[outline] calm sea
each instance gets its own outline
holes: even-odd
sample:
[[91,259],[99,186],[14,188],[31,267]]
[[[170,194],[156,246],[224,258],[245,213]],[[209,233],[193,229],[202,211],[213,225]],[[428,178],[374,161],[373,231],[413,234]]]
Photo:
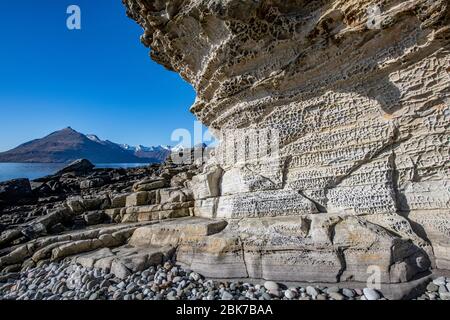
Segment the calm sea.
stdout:
[[[0,163],[0,182],[19,178],[27,178],[31,180],[53,174],[67,165],[68,164],[55,163],[51,164],[47,163]],[[110,163],[106,164],[95,164],[97,168],[132,168],[144,166],[148,164],[138,163]]]

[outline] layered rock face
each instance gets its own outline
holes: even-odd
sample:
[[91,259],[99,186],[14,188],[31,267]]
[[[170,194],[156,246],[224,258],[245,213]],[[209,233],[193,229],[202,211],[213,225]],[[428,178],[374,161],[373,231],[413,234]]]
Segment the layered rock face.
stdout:
[[[123,0],[129,15],[145,29],[141,42],[151,48],[152,59],[179,74],[194,86],[198,97],[190,110],[220,138],[228,129],[239,133],[216,148],[215,162],[210,159],[194,188],[203,190],[195,195],[196,216],[227,219],[230,224],[220,233],[192,246],[196,249],[180,248],[179,257],[196,269],[217,276],[266,278],[280,280],[337,281],[366,279],[371,265],[381,267],[383,282],[406,281],[430,266],[450,269],[450,141],[450,53],[449,36],[450,6],[446,0],[379,1],[225,0],[161,0],[157,1]],[[277,153],[261,158],[261,139],[244,139],[241,134],[254,129],[276,132]],[[236,147],[234,154],[229,152],[230,143]]]

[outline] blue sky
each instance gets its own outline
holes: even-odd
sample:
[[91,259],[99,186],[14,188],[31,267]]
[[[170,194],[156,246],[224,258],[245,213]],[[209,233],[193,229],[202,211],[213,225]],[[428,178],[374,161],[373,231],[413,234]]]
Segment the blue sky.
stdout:
[[[149,50],[140,43],[141,27],[125,16],[125,10],[120,0],[39,0],[23,0],[19,1],[0,1],[0,37],[2,44],[0,52],[0,151],[4,151],[29,140],[45,136],[49,133],[70,126],[80,132],[97,134],[100,138],[122,143],[150,145],[165,144],[176,144],[170,140],[173,129],[180,128],[192,129],[195,118],[188,110],[195,98],[194,89],[174,72],[167,71],[149,58]],[[67,8],[71,3],[81,7],[81,30],[68,30],[66,26]]]

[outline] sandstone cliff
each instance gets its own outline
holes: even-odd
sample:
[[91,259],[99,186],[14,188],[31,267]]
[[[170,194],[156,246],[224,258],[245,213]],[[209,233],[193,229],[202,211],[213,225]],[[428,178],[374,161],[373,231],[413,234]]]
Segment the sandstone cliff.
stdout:
[[[245,163],[228,160],[223,144],[216,150],[216,164],[210,159],[203,174],[193,179],[196,215],[229,221],[227,228],[217,235],[195,243],[197,250],[181,247],[178,257],[195,269],[218,276],[267,278],[285,280],[365,280],[368,265],[377,265],[382,269],[384,282],[405,281],[430,267],[450,269],[450,166],[449,161],[450,89],[450,54],[449,35],[450,7],[447,0],[374,1],[232,0],[123,0],[129,15],[143,27],[142,43],[151,48],[152,59],[179,74],[196,88],[198,98],[190,110],[219,137],[227,129],[269,129],[278,133],[279,152],[275,156],[258,159],[244,153]],[[234,136],[241,149],[261,147],[255,142],[245,142]]]
[[[405,282],[424,275],[431,269],[450,269],[450,203],[449,6],[446,1],[385,1],[376,6],[374,1],[288,1],[124,0],[129,15],[144,27],[143,43],[151,48],[153,59],[180,74],[195,86],[198,96],[192,110],[222,141],[204,163],[195,157],[201,146],[192,153],[180,151],[163,164],[128,172],[97,170],[76,173],[65,172],[32,183],[32,187],[20,181],[6,182],[0,192],[0,271],[5,272],[38,266],[47,261],[73,260],[84,266],[109,270],[120,279],[171,259],[207,277],[228,278],[251,278],[282,281],[337,282],[374,280],[386,284]],[[32,195],[26,205],[12,201],[11,193],[29,194],[31,188]],[[80,224],[90,226],[85,230],[75,231]]]

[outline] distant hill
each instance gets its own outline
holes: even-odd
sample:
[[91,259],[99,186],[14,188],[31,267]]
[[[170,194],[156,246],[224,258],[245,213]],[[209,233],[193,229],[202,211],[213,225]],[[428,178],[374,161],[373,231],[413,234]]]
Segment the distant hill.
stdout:
[[0,162],[51,163],[64,163],[73,161],[82,158],[87,159],[94,163],[152,163],[164,161],[171,151],[170,147],[165,148],[161,146],[159,147],[143,147],[139,148],[120,145],[107,140],[106,141],[100,140],[96,135],[85,135],[74,130],[69,127],[58,131],[54,132],[43,138],[30,141],[6,152],[0,153]]

